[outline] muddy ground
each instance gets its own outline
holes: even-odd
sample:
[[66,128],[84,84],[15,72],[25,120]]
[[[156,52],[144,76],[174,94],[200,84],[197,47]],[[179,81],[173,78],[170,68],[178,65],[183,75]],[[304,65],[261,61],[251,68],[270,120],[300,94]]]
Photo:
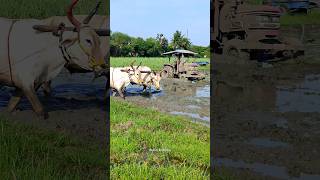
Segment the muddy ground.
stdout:
[[[106,141],[106,118],[107,116],[106,111],[107,105],[104,99],[105,93],[105,79],[101,77],[92,82],[93,78],[93,74],[71,74],[64,69],[63,72],[54,79],[52,83],[53,91],[51,97],[45,97],[41,89],[38,91],[38,95],[45,108],[49,113],[49,119],[44,120],[36,116],[32,110],[31,105],[25,97],[19,104],[16,111],[12,113],[7,113],[6,108],[9,98],[13,92],[13,88],[1,87],[0,94],[0,115],[12,120],[29,124],[36,126],[59,131],[63,131],[74,136],[80,137],[86,140],[98,142],[104,148]],[[165,79],[161,81],[161,91],[157,92],[153,90],[151,94],[141,95],[142,87],[131,86],[127,88],[127,97],[126,101],[132,102],[140,106],[147,107],[151,107],[164,112],[185,116],[194,121],[208,126],[210,117],[209,114],[210,89],[209,84],[209,76],[208,74],[206,80],[195,82],[171,79]]]
[[[187,117],[194,122],[200,123],[209,126],[210,118],[210,77],[208,72],[206,78],[203,80],[194,82],[192,81],[177,79],[170,78],[161,80],[161,91],[156,91],[153,87],[149,93],[142,93],[143,89],[142,87],[130,86],[126,88],[126,101],[128,101],[143,107],[148,107],[164,112],[176,115],[181,115]],[[116,97],[119,99],[121,97]]]
[[[214,72],[214,102],[212,106],[213,110],[215,155],[214,161],[217,172],[226,171],[239,179],[320,179],[320,55],[320,36],[315,27],[306,27],[304,42],[306,48],[305,57],[296,60],[280,63],[276,63],[270,68],[257,67],[256,63],[235,66],[217,61]],[[299,35],[299,28],[283,31],[289,36]]]
[[[126,101],[128,101],[138,105],[139,106],[152,108],[169,114],[185,116],[194,122],[209,126],[210,118],[210,77],[208,72],[205,79],[200,81],[192,81],[177,79],[170,78],[161,80],[161,90],[158,91],[153,88],[149,91],[145,93],[143,91],[143,87],[134,85],[131,85],[126,88]],[[116,94],[114,94],[116,99],[122,99]]]

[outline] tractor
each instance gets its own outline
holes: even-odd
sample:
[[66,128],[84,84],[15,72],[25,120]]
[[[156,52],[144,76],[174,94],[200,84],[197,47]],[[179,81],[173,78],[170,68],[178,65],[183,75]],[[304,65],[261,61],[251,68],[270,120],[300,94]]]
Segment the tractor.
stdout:
[[169,63],[171,58],[172,57],[176,58],[172,64],[164,64],[161,72],[161,76],[165,78],[174,78],[187,79],[193,81],[205,79],[205,74],[202,73],[197,70],[197,67],[199,67],[199,63],[188,63],[186,60],[187,57],[191,57],[196,55],[197,53],[187,50],[176,50],[174,51],[167,52],[162,54],[165,55],[169,55]]

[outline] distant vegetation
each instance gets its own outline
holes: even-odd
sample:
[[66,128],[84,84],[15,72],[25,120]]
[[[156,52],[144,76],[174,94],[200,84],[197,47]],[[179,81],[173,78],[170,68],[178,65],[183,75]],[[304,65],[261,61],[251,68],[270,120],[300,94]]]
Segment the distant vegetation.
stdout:
[[144,39],[140,37],[132,37],[126,34],[119,32],[113,32],[111,35],[111,46],[110,50],[111,56],[116,57],[159,57],[164,52],[165,52],[177,49],[184,49],[191,50],[198,53],[200,57],[209,57],[209,46],[205,47],[193,45],[187,37],[183,36],[180,31],[176,31],[173,35],[171,42],[162,34],[158,34],[156,38],[151,37]]
[[[172,58],[171,58],[170,62],[168,57],[111,57],[110,61],[110,65],[113,67],[121,67],[128,66],[131,62],[136,61],[135,64],[137,65],[141,62],[143,66],[147,66],[151,68],[153,70],[158,71],[162,70],[163,66],[163,64],[168,63],[172,63],[174,59]],[[190,58],[189,57],[188,62],[208,62],[210,61],[209,57],[207,58]],[[206,65],[208,66],[201,66],[200,65],[199,70],[204,70],[209,71],[210,67],[210,65]]]
[[280,21],[281,25],[287,26],[294,25],[311,24],[320,24],[320,11],[316,9],[312,10],[306,15],[302,14],[292,15],[286,14],[282,16],[281,15]]
[[[46,18],[52,16],[66,16],[66,9],[69,5],[71,1],[69,0],[10,0],[12,1],[6,0],[0,0],[0,17],[15,18]],[[96,0],[87,0],[83,1],[79,1],[74,10],[74,14],[88,14],[93,7],[95,6]],[[106,1],[102,1],[103,5],[99,9],[98,14],[102,15],[106,15]]]

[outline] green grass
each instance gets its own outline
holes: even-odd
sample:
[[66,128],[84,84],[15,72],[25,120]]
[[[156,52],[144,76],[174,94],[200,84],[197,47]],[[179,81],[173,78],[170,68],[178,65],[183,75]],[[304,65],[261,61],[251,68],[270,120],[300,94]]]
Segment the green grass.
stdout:
[[[171,58],[170,62],[169,62],[169,58],[163,57],[153,57],[149,58],[145,57],[111,57],[110,61],[111,63],[109,64],[113,67],[118,67],[129,66],[129,64],[135,60],[136,60],[135,65],[137,65],[141,62],[143,66],[147,66],[151,68],[152,70],[159,71],[163,68],[163,64],[167,63],[173,63],[174,59],[175,58]],[[210,61],[209,58],[190,58],[188,62],[192,62],[193,61],[197,62],[202,61],[208,62]],[[208,70],[210,69],[210,65],[205,66],[199,67],[199,70]]]
[[[53,16],[66,16],[66,7],[70,5],[71,0],[0,0],[0,17],[15,18],[45,18]],[[74,10],[74,14],[88,14],[95,4],[96,0],[81,0],[76,6]],[[99,9],[98,14],[105,15],[106,13],[106,7],[104,7],[106,4],[106,0],[102,1],[104,4]]]
[[71,138],[63,133],[58,133],[12,122],[6,120],[0,119],[0,175],[1,179],[105,179],[106,175],[107,163],[105,153],[95,144],[86,142]]
[[[198,124],[193,123],[187,119],[182,117],[165,114],[155,110],[143,107],[138,107],[130,103],[115,99],[112,96],[110,106],[111,130],[111,179],[121,178],[125,179],[131,177],[138,177],[141,179],[159,179],[163,178],[176,179],[208,179],[209,175],[210,147],[209,128]],[[153,152],[152,149],[163,149],[164,151]]]
[[286,14],[282,16],[281,15],[280,21],[281,25],[286,26],[294,25],[309,24],[320,24],[320,11],[318,10],[312,10],[309,14],[305,15],[299,14],[301,15],[292,15]]

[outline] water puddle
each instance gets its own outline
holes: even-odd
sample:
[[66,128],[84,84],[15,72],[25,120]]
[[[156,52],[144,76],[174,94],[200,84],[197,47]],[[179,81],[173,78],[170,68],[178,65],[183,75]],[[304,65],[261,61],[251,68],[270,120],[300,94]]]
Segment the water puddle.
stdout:
[[126,87],[125,95],[128,96],[139,96],[141,95],[147,97],[156,97],[165,95],[165,93],[161,90],[157,90],[153,87],[152,86],[149,90],[148,88],[144,93],[143,88],[143,86],[134,85],[130,85]]
[[300,177],[293,177],[289,175],[286,168],[284,167],[259,163],[254,163],[250,164],[240,160],[241,161],[236,161],[226,158],[218,158],[214,160],[214,162],[215,166],[220,167],[225,167],[249,170],[262,175],[265,176],[269,176],[277,178],[285,179],[300,180],[316,180],[320,179],[320,175],[314,175],[302,173],[301,172]]
[[169,113],[172,113],[170,114],[177,115],[181,115],[190,117],[194,119],[197,119],[208,122],[210,121],[210,117],[204,116],[200,116],[200,115],[195,113],[181,112],[174,111]]
[[202,97],[209,98],[210,96],[210,85],[205,85],[204,87],[198,88],[197,89],[195,97]]
[[187,105],[186,107],[189,109],[201,109],[201,107],[200,106],[192,105]]
[[257,146],[265,148],[279,148],[277,147],[283,148],[287,148],[291,146],[287,143],[279,141],[275,141],[268,138],[253,138],[251,139],[247,142],[248,144]]
[[[105,93],[105,81],[102,77],[92,82],[93,77],[93,73],[79,74],[75,74],[71,75],[65,70],[60,74],[52,81],[52,97],[45,97],[41,87],[37,92],[38,97],[42,103],[49,111],[58,110],[78,109],[82,108],[97,107],[102,108],[100,109],[105,110],[103,101]],[[1,87],[0,94],[0,108],[5,108],[10,98],[14,91],[14,88],[8,87]],[[23,110],[28,110],[32,109],[30,102],[24,96],[16,108]]]
[[306,76],[304,82],[300,84],[298,84],[293,87],[283,87],[285,86],[278,87],[277,96],[277,106],[279,111],[282,112],[320,112],[320,74],[316,75],[310,75]]
[[153,107],[162,111],[167,112],[174,115],[181,115],[186,116],[192,119],[193,121],[205,124],[209,124],[210,118],[210,88],[209,81],[205,81],[195,82],[187,81],[176,79],[164,79],[161,83],[161,90],[159,91],[152,87],[148,93],[143,93],[143,87],[135,85],[129,85],[126,89],[126,100],[135,102],[142,106],[147,107]]

